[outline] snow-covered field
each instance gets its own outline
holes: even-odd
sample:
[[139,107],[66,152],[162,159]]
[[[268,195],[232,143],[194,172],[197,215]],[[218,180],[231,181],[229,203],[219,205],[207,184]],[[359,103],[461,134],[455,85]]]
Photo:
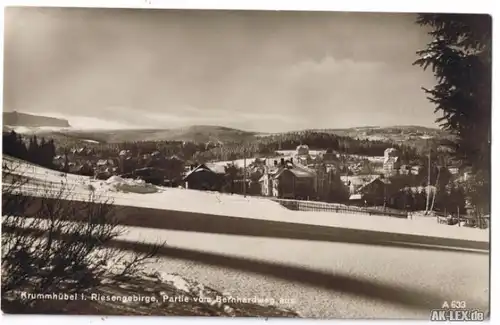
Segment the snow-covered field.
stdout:
[[[287,156],[292,156],[296,155],[296,150],[278,150],[277,153]],[[326,152],[326,150],[309,150],[309,154],[312,156],[316,156]]]
[[[276,153],[282,154],[280,156],[264,158],[269,161],[276,160],[280,161],[281,158],[288,159],[296,157],[296,150],[280,150]],[[369,156],[355,155],[351,154],[347,155],[353,158],[362,159],[366,159],[371,162],[379,163],[383,163],[384,159],[384,156]],[[226,166],[233,163],[239,168],[244,168],[244,159],[236,159],[238,160],[226,161],[217,161],[211,163],[220,166]],[[326,152],[326,150],[310,150],[309,155],[314,158],[315,157]],[[254,162],[255,158],[247,158],[246,161],[247,166]]]
[[[67,183],[71,189],[75,199],[86,200],[92,191],[104,199],[112,200],[117,205],[158,209],[199,213],[244,218],[285,222],[292,222],[300,224],[337,227],[353,229],[408,234],[483,241],[489,242],[489,232],[481,229],[454,227],[437,223],[431,227],[429,221],[402,219],[390,217],[322,212],[291,211],[272,201],[265,198],[247,197],[212,192],[159,187],[132,180],[125,180],[115,177],[107,181],[101,181],[82,176],[68,175],[36,166],[23,164],[18,167],[16,172],[40,181],[49,182],[56,186]],[[45,196],[48,192],[45,188],[37,189],[30,185],[26,189],[36,195]]]
[[100,142],[94,140],[88,139],[84,139],[86,140],[82,140],[85,142],[92,143],[96,144]]
[[71,130],[71,128],[67,127],[36,127],[16,126],[10,126],[6,125],[6,127],[10,129],[19,134],[35,134],[40,133],[57,132],[69,130]]
[[[239,168],[243,168],[245,163],[244,161],[245,161],[244,159],[236,159],[238,160],[228,161],[217,161],[212,163],[219,166],[226,166],[232,164]],[[250,158],[246,159],[246,161],[247,167],[248,166],[252,163],[254,162],[255,158]]]
[[[239,168],[243,168],[245,163],[245,159],[236,159],[238,160],[226,161],[219,161],[213,162],[211,163],[220,166],[226,166],[229,164],[233,164],[237,167]],[[292,154],[287,154],[287,155],[271,157],[263,158],[259,158],[262,160],[267,159],[265,160],[271,162],[275,160],[279,161],[281,158],[288,159],[294,157]],[[255,158],[247,158],[246,161],[246,165],[248,166],[255,161]]]
[[[384,158],[384,156],[368,156],[352,154],[345,154],[348,156],[354,158],[362,159],[366,159],[372,162],[383,162]],[[288,157],[291,157],[296,155],[296,151],[294,150],[281,150],[276,152],[284,155]],[[326,150],[309,150],[309,154],[313,157],[317,156],[326,152]]]

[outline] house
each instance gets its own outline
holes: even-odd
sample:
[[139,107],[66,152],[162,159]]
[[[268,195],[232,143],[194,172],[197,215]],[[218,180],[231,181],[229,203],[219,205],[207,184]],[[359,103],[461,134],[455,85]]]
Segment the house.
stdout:
[[64,165],[65,159],[65,157],[61,155],[58,155],[54,157],[53,162],[55,165],[60,166]]
[[339,200],[343,200],[349,196],[345,197],[349,193],[349,189],[342,181],[338,170],[334,167],[329,166],[325,164],[320,165],[316,165],[316,187],[315,187],[318,199],[324,201]]
[[190,189],[203,190],[220,191],[224,182],[224,177],[225,173],[224,166],[213,165],[209,166],[206,164],[202,164],[192,169],[184,176],[183,180],[186,184],[186,188]]
[[272,181],[272,177],[274,176],[274,172],[265,172],[263,176],[259,179],[259,183],[261,184],[261,195],[266,196],[273,196],[273,193],[272,188],[273,190]]
[[333,165],[338,165],[339,163],[339,159],[335,153],[334,154],[333,150],[327,150],[322,156],[322,162],[326,164]]
[[412,166],[410,172],[413,175],[420,175],[420,174],[423,169],[423,167],[421,166]]
[[378,177],[365,184],[360,187],[355,194],[351,195],[350,199],[363,201],[365,204],[375,206],[379,205],[383,205],[388,202],[391,195],[388,191],[387,185],[391,183],[389,180],[379,177]]
[[101,167],[107,166],[108,162],[108,160],[106,159],[99,159],[96,164],[96,165],[98,168]]
[[140,168],[133,171],[133,176],[143,180],[148,183],[150,183],[156,185],[163,185],[164,178],[165,178],[164,174],[165,174],[163,170],[156,168],[146,167],[144,168]]
[[130,150],[122,150],[119,152],[119,156],[122,157],[132,156],[131,155],[131,154]]
[[290,167],[286,167],[281,169],[273,178],[273,196],[276,196],[286,198],[295,198],[304,199],[315,195],[314,176],[312,173],[296,167]]
[[389,148],[384,151],[384,160],[383,165],[384,175],[387,176],[392,176],[398,174],[400,166],[399,154],[396,148]]
[[306,145],[298,145],[296,149],[296,155],[299,156],[305,156],[309,155],[309,147]]
[[314,160],[311,156],[307,155],[304,155],[300,156],[296,156],[295,158],[297,163],[301,164],[302,165],[309,165],[313,163],[314,161]]
[[349,197],[349,200],[350,204],[354,205],[358,205],[359,206],[364,205],[363,195],[359,193],[355,194],[351,194]]
[[152,159],[156,159],[157,160],[163,158],[163,156],[161,152],[159,151],[155,151],[151,153],[150,156]]
[[68,172],[71,174],[76,174],[88,176],[92,176],[94,173],[94,172],[91,165],[88,163],[77,163],[79,164],[70,163],[68,167],[70,167],[69,168]]
[[380,175],[370,174],[372,175],[361,175],[345,176],[347,175],[340,176],[340,178],[343,184],[349,188],[349,191],[351,195],[356,194],[358,189],[365,184],[372,181],[373,180],[380,177]]
[[125,156],[120,156],[119,163],[119,169],[121,174],[130,173],[137,168],[138,164],[138,159],[137,157]]
[[412,168],[411,166],[407,165],[401,165],[399,169],[399,174],[402,175],[410,175]]
[[285,161],[282,157],[280,164],[276,164],[274,169],[266,171],[259,181],[261,184],[261,191],[262,195],[294,199],[305,199],[316,195],[316,176],[314,172],[302,166],[295,164],[291,161]]
[[117,165],[115,161],[112,159],[99,159],[96,164],[96,167],[99,169],[105,169],[109,167],[114,167]]

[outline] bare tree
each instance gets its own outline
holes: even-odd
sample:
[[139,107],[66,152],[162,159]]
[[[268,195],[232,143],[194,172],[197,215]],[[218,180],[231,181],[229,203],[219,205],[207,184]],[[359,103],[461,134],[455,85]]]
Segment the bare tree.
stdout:
[[434,185],[433,195],[431,205],[429,211],[430,212],[434,211],[434,207],[436,198],[437,190],[438,192],[439,181],[441,170],[440,166],[438,169],[435,186]]
[[111,201],[99,195],[91,188],[86,191],[78,191],[67,179],[58,184],[44,180],[32,178],[22,171],[23,163],[9,165],[4,163],[2,185],[2,280],[1,285],[3,311],[22,312],[36,309],[37,300],[23,301],[17,298],[20,292],[43,294],[58,292],[70,293],[83,293],[99,286],[103,279],[116,279],[134,275],[152,259],[162,245],[154,245],[149,252],[142,254],[132,254],[107,246],[116,238],[124,233],[124,229],[119,226],[116,216],[116,208]]

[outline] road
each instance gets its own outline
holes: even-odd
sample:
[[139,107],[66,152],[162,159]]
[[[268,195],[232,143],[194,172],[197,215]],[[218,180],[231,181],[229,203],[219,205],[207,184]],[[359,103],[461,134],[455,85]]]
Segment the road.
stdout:
[[282,299],[293,299],[294,303],[286,305],[306,317],[333,318],[407,318],[428,319],[430,309],[440,307],[444,301],[464,300],[468,306],[484,310],[488,309],[489,267],[489,257],[487,253],[452,251],[356,244],[350,243],[211,234],[129,227],[126,236],[127,240],[153,242],[167,241],[167,248],[161,251],[161,258],[151,268],[180,274],[197,280],[224,292],[229,292],[237,297],[252,297]]
[[[338,227],[298,223],[300,214],[290,212],[289,220],[298,222],[272,221],[272,215],[256,219],[144,208],[118,206],[119,217],[127,232],[117,245],[126,249],[147,250],[149,245],[137,244],[143,242],[152,244],[166,241],[167,246],[160,250],[160,259],[151,268],[171,273],[177,273],[241,298],[293,299],[295,303],[286,305],[306,317],[335,318],[428,318],[430,309],[439,308],[444,301],[463,300],[469,306],[484,310],[488,308],[489,252],[477,248],[487,246],[487,242],[450,241],[464,245],[457,247],[438,246],[447,238],[437,238],[422,247],[418,245],[431,237],[385,233],[378,231],[343,228],[339,222]],[[352,217],[321,213],[325,224]],[[472,238],[487,233],[476,229],[456,229]],[[454,229],[447,226],[435,224],[436,229]],[[357,220],[369,221],[369,217],[356,216]],[[392,223],[403,224],[400,219],[390,219]],[[317,216],[313,213],[304,213],[304,217]],[[408,225],[419,225],[408,220]],[[183,204],[190,207],[189,200]],[[375,215],[371,220],[380,220]]]

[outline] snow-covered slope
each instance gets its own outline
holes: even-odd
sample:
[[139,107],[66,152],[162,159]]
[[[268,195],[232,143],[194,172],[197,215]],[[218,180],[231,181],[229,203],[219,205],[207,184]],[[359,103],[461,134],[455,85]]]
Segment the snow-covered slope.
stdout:
[[[51,183],[55,188],[60,184],[69,184],[74,199],[87,200],[91,192],[98,194],[101,198],[111,200],[117,205],[126,206],[179,211],[270,221],[291,222],[299,224],[384,232],[473,240],[489,242],[489,232],[486,230],[462,227],[452,227],[437,223],[433,226],[428,222],[380,216],[361,215],[326,212],[317,212],[291,211],[268,199],[264,198],[225,194],[216,192],[198,191],[179,188],[172,188],[156,187],[156,191],[113,191],[113,182],[101,181],[82,176],[71,175],[20,162],[14,159],[4,159],[8,169],[11,165],[12,172],[23,175],[36,180]],[[35,188],[28,185],[26,189],[34,195],[45,196],[50,192],[43,188]]]
[[4,131],[13,131],[19,134],[31,135],[36,134],[43,134],[55,132],[59,132],[72,130],[72,128],[70,127],[53,127],[45,126],[47,127],[22,126],[18,126],[4,125]]

